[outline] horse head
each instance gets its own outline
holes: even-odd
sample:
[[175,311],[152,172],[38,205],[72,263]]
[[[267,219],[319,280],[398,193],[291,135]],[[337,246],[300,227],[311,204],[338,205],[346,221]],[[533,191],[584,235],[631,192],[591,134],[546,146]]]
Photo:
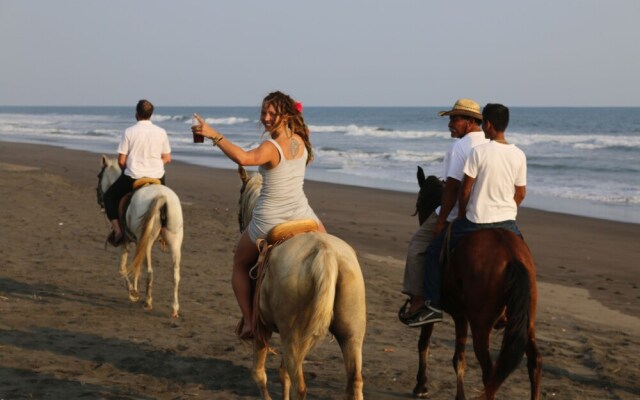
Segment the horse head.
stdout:
[[443,191],[443,183],[436,177],[432,175],[426,178],[422,168],[418,165],[417,170],[417,178],[420,190],[419,191],[416,203],[416,210],[413,215],[418,215],[420,226],[429,216],[440,204]]
[[118,178],[121,175],[122,171],[116,159],[111,159],[104,155],[102,155],[101,160],[101,169],[98,175],[97,196],[97,201],[100,207],[104,209],[104,205],[103,198],[104,194],[108,189]]
[[238,220],[240,232],[243,232],[246,228],[251,220],[252,216],[252,212],[255,206],[261,191],[262,183],[262,176],[259,174],[249,174],[242,166],[238,166],[238,173],[242,182],[242,186],[240,192]]

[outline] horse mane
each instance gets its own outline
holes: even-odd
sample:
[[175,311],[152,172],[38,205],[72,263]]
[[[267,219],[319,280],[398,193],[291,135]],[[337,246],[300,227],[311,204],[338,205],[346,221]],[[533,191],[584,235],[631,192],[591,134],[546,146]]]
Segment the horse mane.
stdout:
[[240,175],[243,182],[243,185],[240,192],[238,219],[241,234],[246,229],[252,217],[252,212],[255,206],[261,191],[263,180],[261,175],[257,173],[248,174],[244,168],[240,166],[238,169]]

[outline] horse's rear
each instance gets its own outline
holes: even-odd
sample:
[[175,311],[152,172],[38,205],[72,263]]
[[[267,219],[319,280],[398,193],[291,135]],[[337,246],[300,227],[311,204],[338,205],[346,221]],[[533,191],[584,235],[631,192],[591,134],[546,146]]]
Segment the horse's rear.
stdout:
[[[461,240],[458,244],[451,262],[449,274],[445,279],[446,291],[451,295],[449,299],[458,337],[454,362],[458,378],[459,396],[462,389],[462,378],[464,367],[464,348],[459,348],[466,338],[466,320],[471,328],[475,353],[482,368],[486,399],[493,399],[497,390],[511,372],[516,369],[525,353],[527,354],[532,399],[538,399],[540,395],[541,357],[535,341],[535,325],[537,298],[536,276],[535,265],[529,249],[524,240],[511,232],[500,229],[486,229],[471,233]],[[495,324],[501,317],[506,308],[507,321],[500,352],[494,366],[489,351],[491,332]]]
[[[261,288],[259,310],[261,319],[269,330],[279,333],[282,341],[283,365],[280,373],[284,393],[288,393],[291,380],[297,397],[303,398],[307,395],[303,376],[302,362],[316,343],[331,332],[336,338],[342,350],[347,376],[346,398],[361,399],[363,386],[362,375],[362,347],[366,326],[366,314],[364,282],[358,261],[352,248],[343,241],[325,233],[314,232],[295,236],[272,250],[268,269]],[[264,398],[270,398],[266,389],[266,375],[264,369],[267,347],[257,341],[256,348],[257,352],[254,368],[254,377],[260,388]]]
[[[183,240],[183,218],[180,200],[174,191],[163,185],[150,185],[137,190],[134,194],[126,214],[127,226],[131,228],[137,239],[136,251],[133,261],[123,271],[128,283],[131,299],[136,301],[137,293],[137,281],[140,274],[141,263],[146,260],[147,268],[147,278],[145,308],[152,309],[152,301],[153,271],[151,261],[151,251],[156,240],[161,239],[164,245],[169,247],[172,261],[174,289],[171,316],[177,318],[179,309],[178,294],[180,275],[181,248]],[[129,276],[133,276],[133,284],[128,280]],[[126,257],[121,267],[125,268]]]

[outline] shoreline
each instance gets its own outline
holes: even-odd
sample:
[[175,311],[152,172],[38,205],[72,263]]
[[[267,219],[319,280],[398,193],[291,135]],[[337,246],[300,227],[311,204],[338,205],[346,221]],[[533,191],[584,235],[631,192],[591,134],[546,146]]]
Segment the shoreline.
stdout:
[[[240,181],[235,171],[192,165],[177,161],[167,165],[167,183],[181,198],[185,223],[180,290],[181,319],[169,319],[171,282],[168,255],[154,249],[154,309],[146,313],[139,303],[130,303],[118,272],[118,249],[103,247],[109,229],[96,203],[95,190],[100,164],[100,154],[42,145],[2,142],[0,149],[0,230],[4,231],[0,254],[4,261],[0,285],[0,306],[4,312],[0,325],[0,345],[4,351],[0,366],[0,393],[6,398],[146,398],[169,399],[184,396],[238,399],[254,398],[259,394],[250,376],[252,352],[237,341],[233,332],[239,313],[230,285],[230,264],[238,234],[237,209]],[[517,220],[536,260],[538,279],[537,335],[543,358],[543,398],[637,398],[640,394],[640,372],[627,366],[640,364],[640,279],[637,266],[640,252],[636,245],[640,230],[638,225],[523,208]],[[305,183],[307,198],[329,231],[355,248],[365,277],[368,323],[363,354],[366,399],[401,399],[410,396],[417,367],[416,347],[419,331],[399,324],[396,314],[405,297],[400,292],[407,243],[418,225],[414,216],[415,194],[310,181]],[[305,366],[311,398],[332,399],[342,394],[345,377],[339,347],[327,338],[310,355]],[[454,341],[453,324],[449,316],[435,330],[429,364],[431,399],[448,399],[455,393],[455,378],[450,363]],[[500,398],[528,398],[527,374],[524,360],[499,391]],[[466,383],[468,393],[473,394],[481,385],[480,371],[468,341]],[[278,357],[271,356],[267,365],[272,396],[281,394],[277,377]],[[496,333],[492,345],[499,348],[502,334]],[[272,344],[277,348],[280,339],[275,335]]]
[[[522,207],[536,210],[582,217],[640,225],[640,206],[617,203],[604,203],[591,200],[554,197],[543,195],[533,194],[528,192]],[[417,189],[417,183],[397,182],[388,182],[371,178],[362,177],[358,185],[350,182],[351,177],[329,171],[313,169],[313,164],[307,171],[306,182],[320,182],[329,184],[349,186],[356,189],[363,188],[404,193],[415,193]],[[112,147],[117,147],[117,144],[109,143],[95,143],[99,149],[88,148],[83,142],[76,142],[53,144],[42,143],[40,139],[33,139],[29,141],[14,140],[10,137],[0,137],[0,143],[10,143],[56,147],[68,150],[83,151],[99,155],[104,153],[99,150],[104,149],[106,154],[114,157],[116,156]],[[174,162],[178,161],[190,165],[229,171],[235,171],[231,161],[224,159],[222,165],[220,159],[208,158],[200,154],[186,154],[178,149],[173,155]]]

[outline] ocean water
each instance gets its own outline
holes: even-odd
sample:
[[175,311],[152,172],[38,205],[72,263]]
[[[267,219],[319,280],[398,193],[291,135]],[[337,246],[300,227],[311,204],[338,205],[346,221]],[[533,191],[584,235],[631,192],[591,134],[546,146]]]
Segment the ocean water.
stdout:
[[[537,108],[513,107],[511,111],[511,121],[506,138],[526,152],[528,162],[527,197],[522,205],[528,207],[640,224],[640,108]],[[445,108],[304,107],[304,116],[310,130],[316,158],[307,171],[307,179],[409,192],[417,192],[416,167],[421,165],[427,174],[440,176],[444,154],[452,143],[447,127],[448,119],[436,115]],[[121,132],[135,122],[133,107],[0,107],[0,141],[8,141],[45,144],[115,156]],[[157,107],[152,120],[168,131],[174,159],[205,166],[232,169],[236,166],[209,143],[194,145],[190,131],[191,114],[196,111],[234,143],[246,148],[254,147],[260,142],[262,133],[258,121],[259,107]]]

